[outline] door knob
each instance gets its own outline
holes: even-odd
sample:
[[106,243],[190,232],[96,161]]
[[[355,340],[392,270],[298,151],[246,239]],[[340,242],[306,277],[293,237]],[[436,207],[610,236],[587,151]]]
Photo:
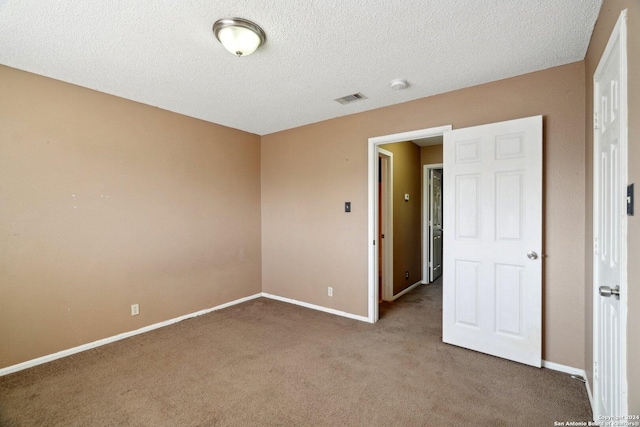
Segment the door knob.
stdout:
[[613,289],[608,286],[600,286],[599,288],[599,292],[601,296],[606,297],[611,297],[612,295],[616,297],[615,298],[619,300],[620,297],[619,286],[617,286]]
[[527,253],[527,257],[532,260],[534,260],[538,258],[538,254],[536,252],[532,251],[531,251]]

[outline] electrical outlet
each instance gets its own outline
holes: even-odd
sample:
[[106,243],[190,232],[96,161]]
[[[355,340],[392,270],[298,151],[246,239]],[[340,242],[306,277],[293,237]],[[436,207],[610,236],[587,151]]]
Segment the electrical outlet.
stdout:
[[408,280],[409,278],[409,271],[406,271],[405,274],[405,279]]
[[333,296],[333,289],[332,287],[328,287],[328,296],[331,297]]
[[131,305],[131,315],[134,316],[139,314],[139,304],[136,303]]

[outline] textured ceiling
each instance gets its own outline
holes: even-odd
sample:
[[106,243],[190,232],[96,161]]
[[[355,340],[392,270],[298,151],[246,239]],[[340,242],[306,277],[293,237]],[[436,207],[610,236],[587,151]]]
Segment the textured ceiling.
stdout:
[[[308,0],[304,1],[262,0],[126,0],[91,1],[81,0],[0,0],[0,64],[13,67],[260,135],[483,83],[578,61],[584,58],[602,0],[405,0],[389,1],[367,0]],[[210,31],[214,20],[232,16],[247,18],[259,24],[267,34],[267,43],[250,57],[237,58],[226,51]],[[363,93],[368,99],[343,106],[333,100],[357,92]],[[406,78],[411,86],[401,91],[392,91],[388,85],[393,78]]]

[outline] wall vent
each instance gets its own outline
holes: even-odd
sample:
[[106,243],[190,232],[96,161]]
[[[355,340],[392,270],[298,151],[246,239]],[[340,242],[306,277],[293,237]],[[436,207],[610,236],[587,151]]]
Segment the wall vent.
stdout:
[[356,93],[354,94],[349,95],[339,98],[335,99],[337,102],[344,105],[359,101],[365,99],[367,99],[367,97],[360,93]]

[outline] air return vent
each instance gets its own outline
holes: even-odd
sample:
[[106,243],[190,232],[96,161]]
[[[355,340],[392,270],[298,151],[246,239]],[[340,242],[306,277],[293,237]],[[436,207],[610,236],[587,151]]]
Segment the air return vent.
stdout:
[[367,97],[360,93],[356,93],[354,94],[348,95],[334,100],[337,101],[337,102],[344,105],[359,101],[365,99],[367,99]]

